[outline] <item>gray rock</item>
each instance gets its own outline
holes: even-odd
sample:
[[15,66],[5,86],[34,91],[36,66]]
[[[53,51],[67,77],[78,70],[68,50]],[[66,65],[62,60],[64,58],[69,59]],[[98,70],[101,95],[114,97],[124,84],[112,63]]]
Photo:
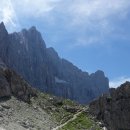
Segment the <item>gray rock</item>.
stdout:
[[[110,94],[108,95],[104,95],[97,100],[96,100],[91,103],[90,104],[90,109],[89,109],[91,114],[95,116],[98,120],[102,120],[105,124],[108,129],[109,130],[129,130],[130,128],[130,82],[127,82],[123,84],[118,88],[116,89],[110,89]],[[105,127],[104,128],[105,130]]]
[[[3,98],[7,99],[5,98],[10,98],[12,95],[18,97],[18,98],[27,102],[31,101],[30,100],[31,95],[32,96],[36,96],[36,90],[31,87],[22,77],[18,75],[13,71],[9,69],[5,66],[6,67],[1,66],[3,67],[0,66],[0,98],[5,99]],[[5,109],[10,109],[10,107],[4,103],[2,103],[1,106],[2,107]],[[1,63],[0,64],[3,64],[4,65],[4,63],[2,63],[2,61],[0,61]]]
[[10,109],[10,105],[9,107],[6,103],[2,103],[1,106],[5,109]]
[[3,111],[4,110],[2,106],[0,104],[0,111]]

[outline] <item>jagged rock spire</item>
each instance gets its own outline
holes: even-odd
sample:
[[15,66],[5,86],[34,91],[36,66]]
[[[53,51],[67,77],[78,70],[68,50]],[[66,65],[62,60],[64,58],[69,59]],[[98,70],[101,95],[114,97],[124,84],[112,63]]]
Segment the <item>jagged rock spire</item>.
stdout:
[[2,35],[6,33],[7,35],[7,31],[5,27],[4,22],[1,22],[0,25],[0,35]]

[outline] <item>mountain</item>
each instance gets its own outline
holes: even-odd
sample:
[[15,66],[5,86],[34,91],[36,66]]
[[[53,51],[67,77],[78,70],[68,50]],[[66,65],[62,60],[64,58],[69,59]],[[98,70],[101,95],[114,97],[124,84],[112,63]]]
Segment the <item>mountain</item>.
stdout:
[[45,92],[50,93],[56,95],[60,97],[68,98],[79,102],[80,103],[87,103],[91,101],[93,99],[104,93],[108,92],[109,86],[109,82],[107,77],[105,77],[104,72],[99,70],[93,74],[89,74],[86,72],[81,71],[81,70],[65,59],[60,58],[57,53],[53,48],[47,48],[45,43],[39,31],[34,27],[32,27],[28,30],[24,29],[20,32],[16,32],[9,34],[6,29],[3,22],[0,25],[0,56],[4,63],[19,74],[23,76],[25,80],[26,80],[33,86]]
[[130,130],[130,82],[126,82],[116,89],[112,88],[110,90],[110,94],[108,95],[104,95],[102,96],[98,99],[92,102],[89,107],[90,107],[90,113],[94,116],[99,120],[103,121],[108,129],[109,130]]

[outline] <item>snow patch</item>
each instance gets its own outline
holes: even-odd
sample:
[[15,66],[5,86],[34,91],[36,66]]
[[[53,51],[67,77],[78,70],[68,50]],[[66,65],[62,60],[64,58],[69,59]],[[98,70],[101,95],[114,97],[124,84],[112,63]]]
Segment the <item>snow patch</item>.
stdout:
[[67,83],[67,81],[60,79],[57,77],[55,77],[55,82],[58,83]]

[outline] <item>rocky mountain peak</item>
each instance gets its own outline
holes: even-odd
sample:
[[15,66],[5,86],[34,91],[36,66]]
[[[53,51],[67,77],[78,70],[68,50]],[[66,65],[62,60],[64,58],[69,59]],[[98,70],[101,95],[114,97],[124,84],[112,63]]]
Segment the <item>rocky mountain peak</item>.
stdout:
[[0,39],[7,35],[8,33],[3,22],[1,22],[0,25]]
[[2,23],[1,21],[0,26],[1,31],[2,29],[6,30],[5,27],[5,26],[3,22]]
[[104,77],[104,72],[102,70],[98,70],[94,73],[98,75],[103,75]]
[[28,30],[33,31],[37,31],[36,27],[34,26],[33,26]]
[[23,28],[25,29],[20,30],[22,31],[18,33],[28,34],[26,33],[28,32],[27,29]]
[[28,33],[29,33],[34,36],[39,35],[39,37],[41,37],[41,33],[39,32],[35,26],[33,26],[28,29]]
[[25,28],[21,30],[21,33],[27,34],[28,33],[39,33],[39,32],[35,26],[33,26],[28,29]]
[[32,26],[31,28],[27,30],[25,29],[20,32],[24,34],[23,35],[27,40],[28,38],[28,42],[32,44],[39,44],[40,46],[41,48],[41,46],[45,48],[46,48],[45,42],[44,41],[42,37],[40,32],[37,30],[35,26]]

